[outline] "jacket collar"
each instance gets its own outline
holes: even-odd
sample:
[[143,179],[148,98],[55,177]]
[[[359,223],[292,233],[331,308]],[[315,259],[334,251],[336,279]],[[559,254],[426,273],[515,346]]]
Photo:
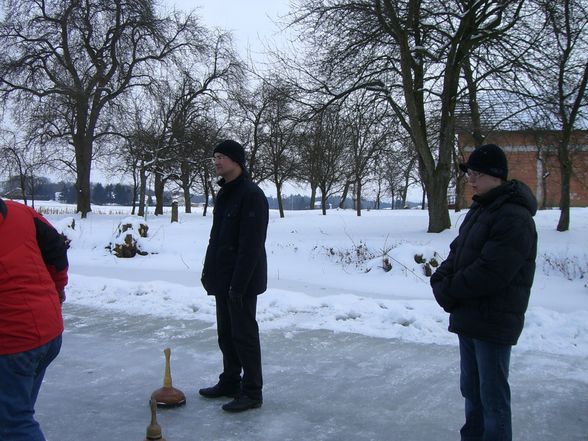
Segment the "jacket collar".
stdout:
[[504,184],[489,191],[483,195],[474,195],[473,199],[475,203],[471,207],[482,206],[491,210],[495,210],[506,202],[513,203],[524,207],[534,216],[537,210],[537,202],[535,197],[530,189],[527,185],[520,181],[514,179],[504,183]]
[[228,182],[226,182],[223,177],[217,182],[223,191],[224,192],[228,191],[237,186],[241,183],[248,178],[247,172],[243,171],[237,178],[232,181]]
[[506,184],[503,184],[490,190],[482,195],[474,195],[472,199],[479,204],[486,207],[492,204],[498,198],[506,193],[508,189]]

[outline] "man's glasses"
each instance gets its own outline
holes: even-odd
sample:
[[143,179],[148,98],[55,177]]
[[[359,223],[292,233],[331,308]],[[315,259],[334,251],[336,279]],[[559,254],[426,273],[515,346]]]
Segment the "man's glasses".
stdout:
[[465,174],[466,175],[468,179],[473,179],[471,178],[478,179],[486,174],[476,171],[472,170],[468,170]]

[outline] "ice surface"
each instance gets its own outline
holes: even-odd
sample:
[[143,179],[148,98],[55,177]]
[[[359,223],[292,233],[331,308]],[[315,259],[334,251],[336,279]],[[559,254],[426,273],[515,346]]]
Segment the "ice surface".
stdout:
[[[228,440],[274,441],[371,440],[443,441],[457,439],[464,406],[458,388],[459,367],[457,346],[421,344],[326,330],[276,330],[261,332],[265,379],[263,408],[239,414],[227,414],[219,408],[226,400],[208,400],[197,396],[198,388],[215,384],[220,365],[220,355],[216,343],[216,333],[209,323],[196,320],[182,320],[116,312],[66,304],[64,308],[66,330],[61,354],[49,368],[37,405],[37,417],[49,441],[143,440],[150,417],[148,402],[151,392],[163,385],[164,347],[172,348],[171,365],[173,384],[187,394],[186,407],[158,410],[158,420],[167,441]],[[583,380],[588,364],[586,357],[557,355],[528,351],[520,352],[514,347],[511,368],[514,439],[521,441],[586,440],[588,424],[588,384]]]

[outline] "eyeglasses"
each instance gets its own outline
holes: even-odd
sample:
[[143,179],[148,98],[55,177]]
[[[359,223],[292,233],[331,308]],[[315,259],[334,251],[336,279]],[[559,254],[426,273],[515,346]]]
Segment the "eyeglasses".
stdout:
[[475,178],[473,179],[478,179],[483,176],[485,176],[485,174],[477,171],[471,170],[469,170],[465,173],[468,179],[470,179]]

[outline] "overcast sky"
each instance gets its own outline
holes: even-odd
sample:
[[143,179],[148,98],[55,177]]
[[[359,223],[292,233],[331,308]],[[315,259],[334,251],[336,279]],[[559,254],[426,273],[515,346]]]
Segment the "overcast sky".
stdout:
[[262,59],[261,54],[268,41],[275,41],[279,42],[284,39],[277,23],[289,10],[289,0],[165,0],[161,0],[165,7],[181,9],[187,11],[196,10],[205,25],[211,28],[216,27],[233,32],[235,46],[244,58],[249,50],[255,60]]

